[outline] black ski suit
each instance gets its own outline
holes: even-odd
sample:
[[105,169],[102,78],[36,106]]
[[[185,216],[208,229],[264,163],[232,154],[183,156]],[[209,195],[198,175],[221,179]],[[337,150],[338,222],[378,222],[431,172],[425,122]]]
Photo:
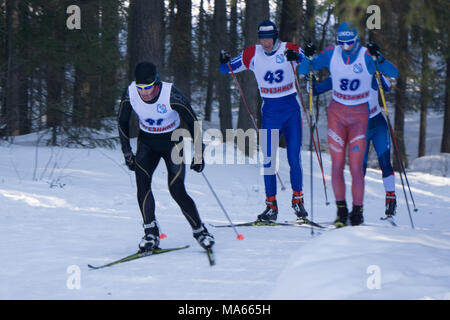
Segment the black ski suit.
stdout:
[[[171,153],[173,148],[178,148],[179,141],[171,141],[172,132],[155,134],[148,133],[139,129],[137,144],[135,176],[136,174],[137,194],[138,202],[145,226],[155,220],[155,200],[151,188],[152,176],[161,158],[163,158],[167,167],[168,177],[168,187],[171,195],[180,207],[182,212],[194,230],[200,228],[202,224],[195,204],[191,197],[187,194],[184,183],[185,175],[185,163],[175,164],[171,158]],[[192,137],[194,137],[194,124],[197,119],[188,101],[179,90],[172,86],[170,97],[170,102],[171,108],[178,112],[181,122],[180,126],[186,127],[189,131]],[[123,154],[132,153],[129,136],[129,126],[132,109],[130,101],[128,89],[124,93],[121,100],[118,118],[119,134]],[[158,99],[161,91],[160,89],[158,95],[153,99],[146,103],[155,103]]]

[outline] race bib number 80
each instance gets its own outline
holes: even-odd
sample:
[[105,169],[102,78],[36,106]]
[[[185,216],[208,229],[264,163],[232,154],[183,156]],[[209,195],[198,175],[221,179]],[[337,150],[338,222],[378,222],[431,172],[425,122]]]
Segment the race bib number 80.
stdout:
[[351,81],[348,79],[347,79],[343,78],[345,79],[340,79],[340,89],[343,91],[345,91],[349,89],[352,91],[356,91],[359,87],[360,85],[360,81],[359,79],[355,79]]

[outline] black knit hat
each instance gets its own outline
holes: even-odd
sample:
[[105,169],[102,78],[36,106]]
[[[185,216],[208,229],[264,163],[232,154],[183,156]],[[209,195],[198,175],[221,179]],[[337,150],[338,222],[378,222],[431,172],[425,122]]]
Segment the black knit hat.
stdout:
[[135,70],[135,80],[137,84],[149,84],[154,82],[158,82],[158,75],[157,68],[153,63],[144,61],[137,64]]

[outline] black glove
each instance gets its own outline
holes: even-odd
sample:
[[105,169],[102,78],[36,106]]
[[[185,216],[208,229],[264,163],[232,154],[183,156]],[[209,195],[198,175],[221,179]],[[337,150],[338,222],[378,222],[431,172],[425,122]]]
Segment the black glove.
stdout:
[[[205,144],[203,143],[202,142],[202,147],[201,154],[199,154],[195,153],[191,163],[190,169],[191,169],[199,173],[202,172],[205,166],[205,162],[203,156],[205,148]],[[195,148],[194,147],[194,152],[195,152]],[[195,163],[198,162],[200,163]]]
[[[310,75],[308,74],[306,74],[305,76],[305,80],[307,81],[308,85],[311,79]],[[312,78],[313,86],[317,85],[316,84],[316,80],[317,80],[314,74],[313,74]]]
[[202,172],[205,166],[205,163],[203,158],[202,156],[201,163],[194,163],[195,159],[194,157],[193,159],[190,168],[191,169],[199,173]]
[[380,47],[375,43],[374,42],[370,42],[367,46],[368,49],[370,54],[378,58],[380,55]]
[[220,63],[223,64],[228,64],[230,61],[231,56],[230,55],[227,51],[223,50],[221,50],[220,55]]
[[288,61],[297,61],[298,57],[298,53],[294,50],[293,49],[289,49],[284,52],[286,53],[284,53]]
[[306,57],[311,58],[314,54],[316,51],[316,47],[311,43],[307,43],[304,49],[304,53]]
[[126,154],[124,155],[125,161],[125,163],[129,169],[129,170],[134,171],[135,171],[136,164],[135,159],[135,155],[132,153],[128,154]]

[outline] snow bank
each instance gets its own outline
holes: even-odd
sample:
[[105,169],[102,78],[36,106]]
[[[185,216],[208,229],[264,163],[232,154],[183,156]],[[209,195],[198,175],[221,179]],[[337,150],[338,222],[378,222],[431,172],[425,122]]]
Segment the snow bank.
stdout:
[[427,230],[414,230],[406,228],[394,228],[382,225],[351,227],[328,231],[305,244],[293,254],[279,278],[272,294],[272,299],[450,299],[450,234],[446,232],[439,232]]
[[440,176],[449,177],[450,175],[450,154],[444,153],[439,153],[441,154],[421,157],[414,159],[409,169],[413,171],[418,171]]

